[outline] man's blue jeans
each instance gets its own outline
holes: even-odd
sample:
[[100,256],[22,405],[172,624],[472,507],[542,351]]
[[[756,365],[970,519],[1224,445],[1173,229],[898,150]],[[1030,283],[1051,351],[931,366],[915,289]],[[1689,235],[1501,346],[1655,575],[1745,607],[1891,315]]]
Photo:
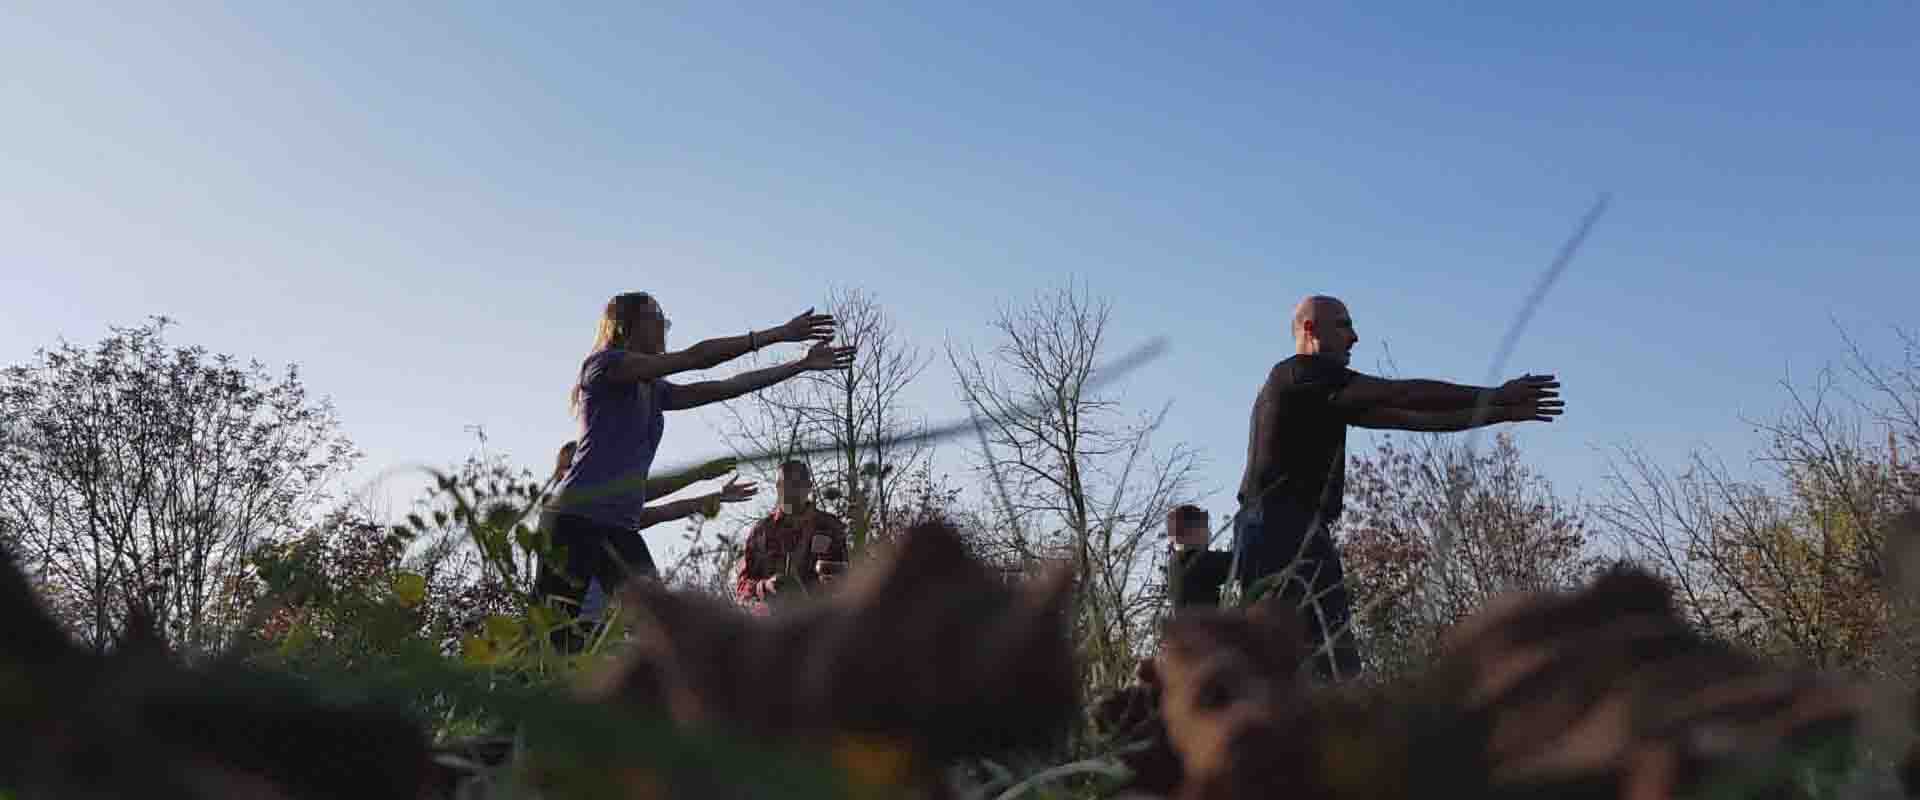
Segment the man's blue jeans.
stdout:
[[[1360,672],[1360,662],[1350,624],[1350,604],[1340,557],[1324,520],[1291,504],[1281,503],[1263,508],[1259,504],[1241,507],[1234,521],[1234,549],[1238,564],[1233,578],[1239,582],[1243,596],[1254,591],[1262,580],[1285,573],[1279,586],[1257,588],[1273,595],[1289,606],[1300,608],[1310,640],[1306,643],[1315,650],[1314,669],[1323,678],[1351,679]],[[1332,633],[1331,657],[1321,652]]]

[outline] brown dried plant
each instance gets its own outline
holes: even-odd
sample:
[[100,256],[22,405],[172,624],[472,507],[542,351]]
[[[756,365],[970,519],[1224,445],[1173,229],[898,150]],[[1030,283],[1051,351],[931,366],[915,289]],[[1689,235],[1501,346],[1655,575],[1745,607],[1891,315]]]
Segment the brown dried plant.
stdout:
[[726,732],[825,751],[845,769],[874,783],[903,788],[936,786],[937,767],[953,759],[1050,744],[1065,728],[1077,710],[1076,676],[1064,608],[1071,588],[1071,572],[1058,568],[1021,585],[1010,585],[968,553],[954,527],[938,522],[916,526],[831,593],[758,619],[714,598],[645,584],[629,588],[622,606],[635,630],[631,648],[615,663],[588,678],[580,694],[590,700],[619,703],[643,715],[664,708],[678,726]]
[[[1158,738],[1158,746],[1129,758],[1137,770],[1131,790],[1191,800],[1271,798],[1403,798],[1432,791],[1461,796],[1669,798],[1736,789],[1736,796],[1807,797],[1820,776],[1834,782],[1852,766],[1876,700],[1862,681],[1777,665],[1694,632],[1676,614],[1667,585],[1643,571],[1619,566],[1575,592],[1506,594],[1449,632],[1433,668],[1403,685],[1370,688],[1311,686],[1298,668],[1306,655],[1297,615],[1264,602],[1251,608],[1187,610],[1165,623],[1161,649],[1141,670],[1141,684],[1104,700],[1098,711],[1106,725]],[[1140,719],[1141,699],[1152,698],[1158,718]]]
[[8,554],[0,549],[0,618],[7,619],[7,644],[0,651],[0,757],[0,786],[15,787],[21,797],[268,798],[416,798],[428,770],[427,742],[418,722],[374,702],[339,702],[321,698],[304,687],[228,661],[188,669],[171,658],[151,611],[136,604],[127,610],[129,623],[114,650],[103,656],[79,647],[46,612]]

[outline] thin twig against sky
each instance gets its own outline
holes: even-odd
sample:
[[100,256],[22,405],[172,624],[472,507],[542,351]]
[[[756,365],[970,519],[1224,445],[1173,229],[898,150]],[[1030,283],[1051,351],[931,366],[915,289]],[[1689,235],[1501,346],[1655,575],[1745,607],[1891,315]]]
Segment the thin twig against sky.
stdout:
[[[1498,346],[1487,374],[1486,386],[1498,387],[1502,373],[1521,335],[1550,290],[1569,266],[1598,220],[1610,204],[1610,195],[1603,192],[1580,222],[1571,238],[1565,242],[1522,305]],[[1442,570],[1457,536],[1456,515],[1449,514],[1440,529],[1434,552],[1435,558],[1429,561],[1428,581],[1430,585],[1436,580],[1435,566]],[[1467,459],[1472,459],[1482,428],[1478,426],[1484,421],[1491,408],[1492,396],[1491,392],[1483,393],[1477,406],[1474,421],[1476,426],[1469,430],[1463,444]],[[1466,486],[1461,484],[1449,487],[1448,506],[1457,507]]]

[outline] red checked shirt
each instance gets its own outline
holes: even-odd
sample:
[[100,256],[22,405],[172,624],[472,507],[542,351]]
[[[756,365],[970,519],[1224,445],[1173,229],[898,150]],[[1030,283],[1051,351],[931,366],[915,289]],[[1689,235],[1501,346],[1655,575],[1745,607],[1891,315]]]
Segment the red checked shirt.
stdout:
[[795,574],[802,582],[811,585],[817,582],[816,560],[847,561],[847,529],[840,519],[831,514],[810,506],[793,514],[783,514],[778,508],[768,517],[755,524],[746,537],[735,565],[735,600],[756,614],[765,614],[771,579],[787,571],[789,557],[793,556]]

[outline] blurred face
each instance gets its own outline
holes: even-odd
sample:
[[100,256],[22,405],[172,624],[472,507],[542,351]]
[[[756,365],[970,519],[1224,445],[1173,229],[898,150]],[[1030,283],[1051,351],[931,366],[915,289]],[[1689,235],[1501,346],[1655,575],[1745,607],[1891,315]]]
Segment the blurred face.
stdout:
[[646,301],[635,313],[630,323],[631,327],[629,346],[636,351],[649,354],[660,354],[666,350],[666,335],[671,326],[671,322],[655,298],[649,296]]
[[1196,517],[1184,519],[1176,516],[1173,521],[1172,539],[1176,548],[1185,549],[1203,549],[1207,547],[1210,537],[1210,520],[1204,513]]
[[780,503],[784,508],[791,510],[803,507],[809,500],[814,487],[810,472],[803,467],[791,467],[783,471],[776,488]]
[[1359,340],[1346,305],[1336,300],[1329,300],[1316,303],[1310,316],[1303,321],[1301,335],[1305,352],[1331,357],[1344,365],[1350,362],[1352,349]]

